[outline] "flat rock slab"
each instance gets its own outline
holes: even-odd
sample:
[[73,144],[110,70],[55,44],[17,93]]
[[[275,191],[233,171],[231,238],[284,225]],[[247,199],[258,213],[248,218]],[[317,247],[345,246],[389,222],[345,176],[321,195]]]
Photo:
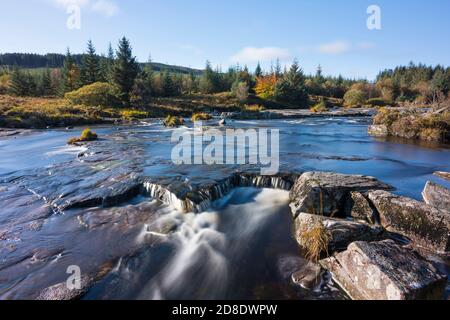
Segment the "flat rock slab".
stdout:
[[305,247],[302,234],[312,229],[318,221],[321,222],[329,233],[330,242],[328,248],[328,254],[332,254],[337,251],[341,251],[346,250],[349,244],[356,241],[370,241],[381,240],[384,235],[384,230],[379,227],[374,227],[365,223],[352,221],[341,219],[336,219],[302,213],[301,213],[295,221],[295,237],[300,246]]
[[434,183],[429,180],[426,185],[422,194],[424,200],[427,204],[442,210],[450,211],[450,190],[440,185]]
[[443,179],[450,181],[450,173],[448,172],[435,172],[434,175]]
[[300,176],[297,180],[290,194],[291,203],[291,207],[294,217],[297,217],[300,213],[305,212],[313,214],[318,214],[326,216],[345,216],[345,205],[346,199],[351,191],[365,192],[372,190],[392,190],[392,187],[372,177],[357,175],[344,175],[335,173],[315,172],[307,172]]
[[391,240],[371,243],[365,242],[355,242],[349,246],[348,250],[328,259],[322,260],[321,265],[331,272],[335,281],[355,300],[425,300],[442,299],[447,281],[447,277],[438,270],[429,262],[420,257],[415,251],[401,247]]
[[438,209],[421,202],[408,198],[399,196],[383,191],[375,191],[369,193],[369,198],[376,208],[380,216],[381,224],[390,231],[397,232],[411,239],[417,245],[434,250],[438,252],[448,252],[450,248],[449,233],[450,235],[450,215],[448,211]]

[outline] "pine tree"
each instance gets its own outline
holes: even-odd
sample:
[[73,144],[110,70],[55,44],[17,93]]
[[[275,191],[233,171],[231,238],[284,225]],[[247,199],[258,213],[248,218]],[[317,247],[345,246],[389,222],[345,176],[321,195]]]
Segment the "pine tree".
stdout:
[[260,64],[259,61],[255,70],[255,77],[259,78],[260,77],[264,74],[262,74],[262,69]]
[[88,85],[97,82],[101,80],[101,71],[99,57],[97,56],[95,48],[91,40],[89,40],[86,54],[83,58],[81,70],[81,85]]
[[46,69],[43,73],[40,88],[40,94],[44,96],[50,96],[54,94],[53,91],[52,83],[51,78],[51,74],[49,69]]
[[299,65],[296,59],[287,73],[285,73],[277,85],[276,92],[277,100],[286,102],[300,106],[306,107],[307,102],[308,98],[307,92],[305,84],[305,78],[302,70]]
[[104,81],[111,83],[115,82],[114,81],[114,75],[113,75],[115,59],[115,54],[111,44],[110,42],[108,48],[107,56],[102,59],[101,66],[101,75]]
[[19,96],[27,96],[29,92],[28,84],[27,80],[26,75],[23,71],[18,68],[14,68],[14,69],[11,75],[10,82],[9,90],[12,95]]
[[70,51],[68,48],[67,51],[62,72],[63,81],[61,90],[62,95],[67,92],[75,91],[79,86],[80,78],[80,72]]
[[129,104],[130,100],[130,93],[133,87],[134,83],[139,71],[139,66],[132,54],[132,49],[129,40],[123,36],[119,43],[119,47],[116,53],[117,57],[114,64],[113,72],[113,76],[114,84],[118,87],[119,91],[120,98],[125,105]]
[[139,75],[136,79],[131,93],[131,103],[135,106],[141,106],[146,107],[150,102],[152,97],[153,91],[153,73],[146,70],[148,69],[144,69]]

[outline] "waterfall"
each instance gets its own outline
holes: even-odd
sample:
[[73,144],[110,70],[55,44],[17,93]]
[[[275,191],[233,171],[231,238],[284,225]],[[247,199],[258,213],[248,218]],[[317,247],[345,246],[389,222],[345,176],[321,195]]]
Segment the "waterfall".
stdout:
[[210,208],[212,203],[222,198],[236,188],[241,187],[251,187],[263,189],[274,189],[290,191],[297,177],[296,175],[264,176],[242,173],[237,173],[215,184],[195,190],[196,201],[188,197],[181,198],[167,188],[158,184],[151,182],[145,182],[143,186],[145,194],[173,207],[182,212],[188,212],[199,213],[205,211]]

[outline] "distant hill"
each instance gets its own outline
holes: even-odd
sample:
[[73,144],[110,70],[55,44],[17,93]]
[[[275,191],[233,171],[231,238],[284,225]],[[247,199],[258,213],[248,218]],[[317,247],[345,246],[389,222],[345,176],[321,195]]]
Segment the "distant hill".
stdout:
[[[60,68],[64,65],[65,55],[51,53],[43,55],[27,53],[5,53],[0,55],[0,66],[7,66],[11,67],[16,66],[22,68],[32,69],[43,68]],[[170,65],[159,63],[151,63],[153,70],[158,71],[167,70],[170,72],[186,74],[194,73],[196,75],[201,75],[204,71],[181,66]],[[77,64],[80,64],[83,58],[84,54],[74,54],[73,57]],[[141,63],[141,66],[145,66],[150,63]]]

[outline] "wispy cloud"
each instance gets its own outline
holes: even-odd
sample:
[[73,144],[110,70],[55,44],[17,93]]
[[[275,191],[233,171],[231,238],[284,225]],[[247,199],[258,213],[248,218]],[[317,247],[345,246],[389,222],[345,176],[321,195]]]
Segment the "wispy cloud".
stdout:
[[117,14],[119,10],[119,7],[114,3],[110,1],[106,0],[98,0],[92,5],[91,9],[95,12],[98,12],[104,14],[104,15],[109,17],[113,16]]
[[330,54],[341,54],[349,52],[351,49],[351,44],[347,42],[343,41],[334,41],[336,42],[332,42],[320,45],[318,48],[319,53]]
[[299,51],[304,53],[309,52],[317,53],[329,55],[340,55],[350,53],[365,51],[371,50],[376,48],[376,44],[372,42],[367,42],[369,41],[354,43],[348,41],[338,40],[337,41],[329,42],[314,46],[303,46],[299,48]]
[[272,61],[278,58],[281,60],[287,60],[292,58],[291,52],[287,49],[275,47],[259,47],[261,48],[253,47],[246,47],[231,57],[230,59],[233,63],[238,62],[242,63],[246,63],[263,62]]
[[99,13],[107,17],[111,17],[119,13],[119,7],[114,1],[108,0],[46,0],[51,2],[55,5],[62,8],[67,9],[69,6],[74,5]]

